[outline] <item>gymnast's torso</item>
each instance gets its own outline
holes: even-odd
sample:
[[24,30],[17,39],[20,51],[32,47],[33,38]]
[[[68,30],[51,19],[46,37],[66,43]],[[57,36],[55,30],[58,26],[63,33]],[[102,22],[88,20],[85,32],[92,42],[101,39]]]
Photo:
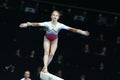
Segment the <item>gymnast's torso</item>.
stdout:
[[59,31],[62,29],[69,30],[67,29],[71,28],[59,22],[58,21],[56,25],[52,25],[51,21],[47,21],[49,22],[43,22],[39,23],[41,27],[42,26],[46,28],[47,28],[46,33],[47,34],[51,34],[58,35]]
[[49,22],[43,22],[39,23],[41,27],[42,26],[46,28],[46,29],[45,37],[50,41],[54,41],[57,37],[58,39],[58,34],[61,29],[69,30],[67,29],[71,28],[59,22],[58,21],[56,25],[54,25],[50,22],[52,21],[47,21]]

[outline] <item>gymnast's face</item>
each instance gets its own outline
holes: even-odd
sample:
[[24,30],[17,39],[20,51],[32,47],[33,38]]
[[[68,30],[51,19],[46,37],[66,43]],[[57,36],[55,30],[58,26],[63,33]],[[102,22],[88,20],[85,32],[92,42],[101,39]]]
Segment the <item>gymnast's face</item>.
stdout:
[[53,11],[51,15],[51,17],[52,21],[56,22],[56,20],[57,22],[60,16],[60,13],[57,11]]

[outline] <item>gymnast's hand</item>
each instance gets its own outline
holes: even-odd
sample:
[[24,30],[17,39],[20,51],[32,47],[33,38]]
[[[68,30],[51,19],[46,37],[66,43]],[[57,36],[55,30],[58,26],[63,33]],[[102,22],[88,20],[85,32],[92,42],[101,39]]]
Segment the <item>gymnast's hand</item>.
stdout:
[[26,28],[27,27],[27,23],[22,23],[18,26],[21,28]]
[[89,32],[88,31],[84,31],[79,29],[77,29],[77,33],[81,34],[85,36],[89,36]]
[[82,34],[86,36],[89,36],[91,34],[87,31],[83,31]]

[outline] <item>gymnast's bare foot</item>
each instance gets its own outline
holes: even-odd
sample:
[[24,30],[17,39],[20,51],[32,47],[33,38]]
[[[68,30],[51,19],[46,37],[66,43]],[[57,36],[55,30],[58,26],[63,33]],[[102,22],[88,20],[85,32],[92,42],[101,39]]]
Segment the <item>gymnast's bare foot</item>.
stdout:
[[48,73],[48,69],[46,68],[44,68],[43,67],[42,72],[47,73]]

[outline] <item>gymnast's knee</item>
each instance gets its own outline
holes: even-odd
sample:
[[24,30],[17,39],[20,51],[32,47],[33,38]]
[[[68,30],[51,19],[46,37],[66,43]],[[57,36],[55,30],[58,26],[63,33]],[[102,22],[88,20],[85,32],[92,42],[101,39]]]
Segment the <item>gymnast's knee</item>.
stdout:
[[50,53],[49,56],[54,56],[54,53]]
[[49,51],[46,50],[44,53],[44,55],[49,55]]

